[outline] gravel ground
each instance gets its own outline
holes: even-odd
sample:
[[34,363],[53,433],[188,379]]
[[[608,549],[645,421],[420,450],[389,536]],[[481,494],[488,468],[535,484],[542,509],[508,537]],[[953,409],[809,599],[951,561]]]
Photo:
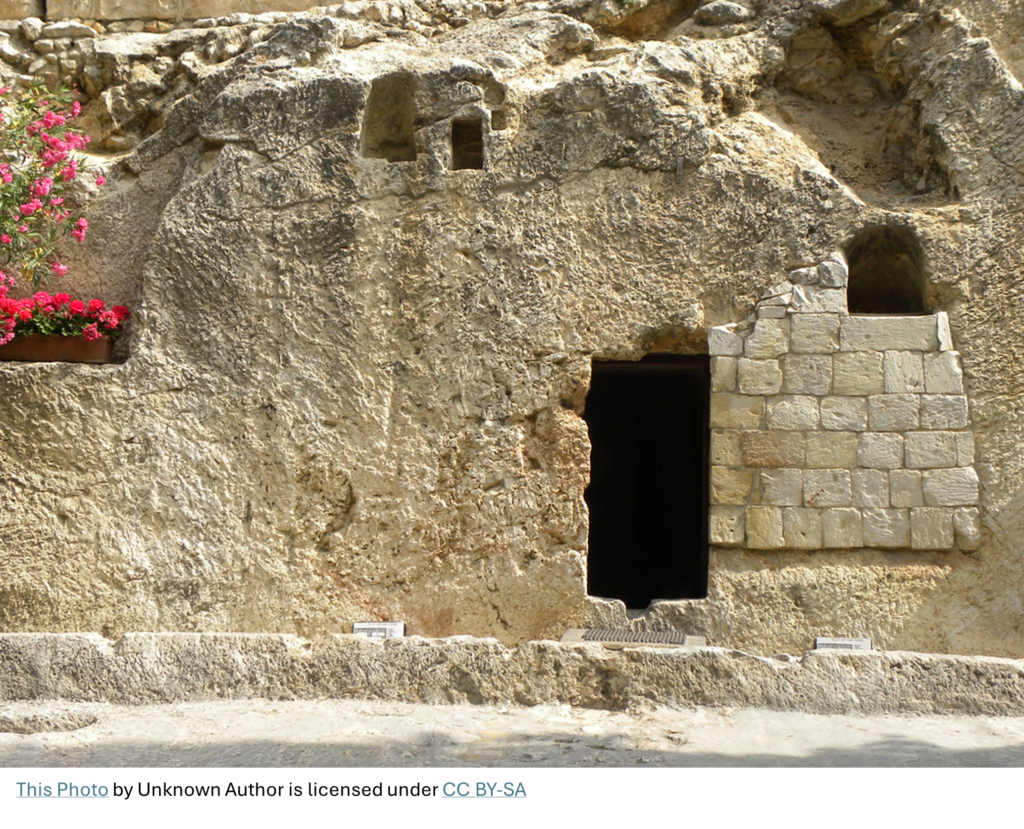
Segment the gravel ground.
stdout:
[[1024,718],[937,716],[831,716],[757,710],[681,709],[658,707],[628,713],[555,706],[530,707],[436,706],[358,701],[280,702],[254,700],[187,703],[133,707],[98,704],[28,703],[0,704],[0,767],[471,767],[847,767],[1024,766]]

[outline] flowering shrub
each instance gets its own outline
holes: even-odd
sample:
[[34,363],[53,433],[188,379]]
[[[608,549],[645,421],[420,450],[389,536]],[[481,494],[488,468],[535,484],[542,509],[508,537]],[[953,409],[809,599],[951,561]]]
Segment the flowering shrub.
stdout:
[[5,295],[5,285],[4,292],[0,294],[0,347],[18,335],[37,334],[54,334],[68,336],[82,336],[87,340],[94,340],[104,336],[116,337],[122,331],[122,324],[129,316],[129,310],[122,306],[114,306],[108,310],[102,300],[94,299],[86,303],[80,300],[74,300],[66,293],[51,295],[43,291],[37,292],[34,296],[16,300]]
[[[82,336],[88,340],[118,335],[130,312],[120,305],[107,310],[102,300],[74,300],[66,293],[51,295],[38,289],[46,276],[63,277],[69,269],[57,259],[57,244],[68,235],[80,243],[87,237],[88,221],[77,214],[79,206],[68,191],[72,182],[86,171],[83,162],[74,155],[88,145],[90,139],[70,126],[82,108],[67,89],[51,91],[39,82],[15,95],[6,87],[0,88],[0,347],[18,335],[47,334]],[[32,284],[35,295],[17,300],[7,295],[19,279]],[[102,187],[106,180],[97,174],[95,182]]]

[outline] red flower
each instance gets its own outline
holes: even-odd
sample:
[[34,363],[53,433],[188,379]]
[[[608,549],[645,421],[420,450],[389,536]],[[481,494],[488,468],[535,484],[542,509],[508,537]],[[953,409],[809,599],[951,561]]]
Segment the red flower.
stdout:
[[99,313],[105,309],[105,305],[103,301],[99,299],[93,299],[89,301],[87,308],[87,312],[91,315]]
[[130,313],[129,309],[123,306],[113,306],[111,310],[113,314],[117,317],[118,321],[123,321],[129,317]]
[[86,305],[80,300],[75,300],[69,303],[69,312],[73,315],[80,315],[84,313]]
[[99,331],[96,323],[92,323],[84,327],[82,334],[87,341],[93,341],[98,339],[102,336]]

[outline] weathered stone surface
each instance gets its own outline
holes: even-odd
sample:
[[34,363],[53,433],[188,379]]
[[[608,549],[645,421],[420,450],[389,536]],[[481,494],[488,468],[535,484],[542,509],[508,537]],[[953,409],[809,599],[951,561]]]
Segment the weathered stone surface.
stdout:
[[846,291],[842,289],[831,289],[813,285],[803,286],[794,286],[791,309],[795,314],[821,314],[830,313],[845,314],[847,310],[847,302]]
[[845,469],[839,470],[808,470],[804,473],[803,482],[804,503],[808,507],[837,507],[850,506],[852,502],[851,473]]
[[777,506],[800,506],[803,502],[803,472],[798,469],[766,469],[760,471],[761,500],[763,504]]
[[884,390],[883,355],[879,353],[859,352],[857,353],[837,353],[833,359],[833,393],[837,395],[853,395],[860,396],[881,394]]
[[861,435],[857,451],[857,458],[859,465],[867,468],[884,469],[894,469],[903,465],[903,436],[894,434],[866,432]]
[[862,431],[867,429],[868,416],[867,397],[826,397],[821,400],[820,407],[820,422],[823,429],[838,431]]
[[819,404],[817,398],[809,396],[789,395],[768,399],[766,417],[768,428],[780,430],[806,430],[815,429],[819,422]]
[[747,530],[747,544],[752,549],[778,549],[784,546],[782,508],[765,506],[759,507],[747,507],[745,515]]
[[784,360],[783,367],[784,375],[782,393],[824,395],[831,393],[832,381],[832,359],[829,355],[807,354],[788,354]]
[[890,483],[890,497],[892,506],[903,508],[924,506],[924,501],[921,478],[921,472],[914,470],[894,470],[889,473]]
[[920,416],[921,428],[928,429],[958,429],[965,428],[968,423],[968,409],[966,397],[959,395],[926,395],[921,395],[921,405]]
[[862,515],[860,510],[851,508],[837,508],[823,510],[823,547],[840,549],[862,547],[863,543]]
[[884,392],[889,393],[921,393],[924,389],[924,375],[922,354],[915,352],[909,352],[891,351],[884,354]]
[[948,509],[930,508],[925,508],[910,509],[911,533],[911,546],[915,549],[945,550],[953,546],[954,540],[954,524],[953,515]]
[[980,510],[972,507],[966,507],[953,510],[953,520],[956,543],[961,550],[968,551],[978,550],[981,540],[981,531]]
[[43,14],[43,5],[42,0],[5,0],[0,5],[0,19],[4,19],[19,20],[23,18],[33,17],[38,18]]
[[858,434],[849,432],[817,432],[806,434],[806,464],[809,469],[851,468],[858,465]]
[[863,534],[864,544],[869,547],[892,548],[905,548],[910,546],[910,521],[907,509],[866,509],[862,511],[863,521]]
[[868,427],[875,431],[890,431],[905,432],[909,430],[919,428],[920,420],[920,396],[912,394],[886,394],[868,397]]
[[924,469],[952,467],[958,465],[956,435],[950,432],[912,432],[905,435],[904,451],[905,455],[905,465],[912,469]]
[[722,326],[710,328],[708,335],[708,343],[709,353],[713,356],[739,356],[743,354],[744,342],[732,329]]
[[710,419],[713,427],[736,429],[750,429],[759,426],[763,417],[765,408],[765,401],[763,397],[738,395],[720,393],[712,395]]
[[783,520],[785,547],[792,549],[819,549],[822,545],[822,510],[792,507],[783,509]]
[[[883,470],[873,469],[854,469],[852,473],[852,505],[858,507],[870,507],[885,508],[890,506],[890,483],[889,474]],[[907,506],[902,504],[891,504],[895,506]]]
[[745,341],[744,352],[747,357],[757,359],[775,358],[787,352],[789,348],[789,331],[790,323],[789,319],[766,319],[758,322],[755,326],[753,331]]
[[776,394],[780,391],[782,383],[782,372],[779,360],[746,359],[741,357],[738,362],[738,378],[737,387],[740,394],[745,395],[769,395]]
[[743,464],[741,444],[742,438],[742,431],[725,429],[713,429],[711,435],[710,458],[711,463],[715,465],[739,467]]
[[711,544],[725,546],[739,546],[743,544],[746,536],[744,515],[745,511],[742,507],[718,506],[712,506],[710,513],[709,531]]
[[796,353],[823,354],[830,354],[839,350],[839,317],[833,314],[809,315],[793,316],[791,324],[791,350]]
[[924,365],[925,391],[929,394],[963,394],[964,390],[962,370],[960,364],[960,356],[958,352],[951,351],[924,355]]
[[742,441],[743,460],[747,467],[799,467],[804,465],[805,457],[804,434],[799,432],[775,431],[753,431],[744,433]]
[[731,707],[741,706],[828,714],[871,713],[956,713],[997,716],[1024,714],[1024,664],[1020,660],[877,651],[864,652],[808,651],[799,659],[770,659],[726,648],[678,649],[630,648],[614,651],[593,643],[581,645],[544,641],[508,648],[491,639],[394,640],[378,643],[347,636],[322,637],[310,641],[287,635],[177,634],[128,634],[115,644],[94,634],[4,634],[0,636],[0,699],[7,701],[44,700],[137,704],[225,699],[281,699],[361,698],[441,704],[463,703],[536,705],[550,702],[618,710],[644,702]]
[[931,506],[970,506],[978,503],[979,495],[979,480],[974,468],[956,468],[922,472],[922,485],[925,504]]
[[712,391],[734,393],[736,389],[737,373],[737,359],[733,357],[711,357]]
[[851,316],[842,320],[840,335],[840,347],[842,351],[858,352],[863,351],[931,351],[938,349],[937,326],[934,315],[906,317],[875,317]]
[[753,483],[754,470],[747,468],[738,469],[718,466],[713,466],[711,470],[710,489],[710,497],[712,505],[745,505]]
[[728,0],[710,0],[712,1],[698,8],[694,14],[694,20],[700,25],[717,25],[741,23],[750,19],[756,15],[750,7]]

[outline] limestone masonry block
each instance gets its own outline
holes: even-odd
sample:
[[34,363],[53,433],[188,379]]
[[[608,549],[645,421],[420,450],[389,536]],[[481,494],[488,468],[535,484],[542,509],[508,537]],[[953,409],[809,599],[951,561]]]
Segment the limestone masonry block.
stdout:
[[863,532],[861,511],[853,508],[835,508],[823,510],[823,547],[828,548],[855,548],[863,546]]
[[942,311],[935,314],[940,351],[950,351],[954,350],[954,345],[947,312]]
[[791,507],[783,509],[784,533],[785,547],[793,549],[819,549],[822,545],[822,519],[821,510]]
[[784,358],[783,365],[784,376],[782,388],[783,393],[825,395],[831,393],[833,365],[831,357],[827,355],[809,354],[789,354]]
[[925,391],[930,394],[960,394],[964,393],[963,377],[959,353],[955,351],[944,352],[924,355],[924,367]]
[[956,435],[951,432],[939,432],[910,432],[905,435],[905,466],[912,469],[924,469],[945,468],[957,466],[957,454]]
[[820,315],[798,315],[791,318],[790,348],[793,353],[830,354],[839,350],[839,316],[830,314]]
[[760,305],[757,310],[757,315],[758,319],[782,319],[787,317],[787,307],[779,305]]
[[959,433],[955,433],[955,437],[957,453],[957,466],[968,466],[973,465],[975,457],[975,445],[973,433],[968,432],[963,432]]
[[847,263],[837,256],[835,259],[827,260],[818,265],[817,269],[818,275],[818,283],[824,287],[837,288],[846,287],[848,280],[848,267]]
[[712,427],[739,429],[750,429],[759,427],[764,414],[765,402],[763,397],[738,395],[723,393],[711,394],[711,404],[710,421]]
[[775,358],[789,351],[789,337],[790,323],[789,319],[766,319],[757,322],[752,333],[747,338],[745,344],[745,355],[751,358],[760,359]]
[[718,466],[713,466],[711,470],[710,485],[710,500],[712,505],[745,505],[749,496],[753,482],[754,470],[747,468],[733,468]]
[[962,395],[926,395],[921,395],[921,427],[925,429],[961,429],[966,427],[968,423],[968,406],[966,397]]
[[765,468],[760,471],[761,498],[763,504],[777,506],[800,506],[803,502],[802,490],[803,472],[798,469],[771,469]]
[[817,508],[826,507],[841,507],[850,506],[852,502],[851,474],[849,470],[841,469],[839,470],[807,470],[804,474],[804,484],[803,489],[805,506]]
[[867,427],[868,414],[866,397],[824,397],[820,403],[820,421],[822,429],[840,431],[864,431]]
[[3,0],[0,4],[0,19],[9,20],[18,20],[30,17],[41,17],[43,14],[43,9],[42,0]]
[[767,424],[770,429],[785,430],[811,430],[817,428],[819,420],[819,405],[817,397],[805,396],[782,396],[768,399],[767,404]]
[[833,313],[843,315],[847,314],[847,299],[846,290],[821,287],[812,285],[796,285],[793,290],[790,309],[797,314],[814,314]]
[[892,469],[901,467],[903,463],[903,437],[898,434],[866,432],[861,435],[857,451],[857,459],[860,466],[868,468],[883,469]]
[[976,550],[980,544],[981,538],[981,531],[980,510],[974,507],[965,507],[953,510],[953,520],[956,543],[961,550],[968,551]]
[[851,468],[858,465],[858,434],[850,432],[814,432],[806,434],[806,466],[810,469],[824,469]]
[[743,434],[742,445],[743,458],[745,465],[753,467],[802,467],[806,459],[804,441],[804,433],[783,431],[750,431]]
[[911,546],[915,549],[943,550],[952,548],[954,542],[953,514],[947,509],[931,508],[925,508],[910,509],[911,527]]
[[709,355],[714,356],[739,356],[743,354],[744,343],[742,338],[735,333],[730,327],[722,326],[717,326],[710,329],[708,336]]
[[743,507],[713,506],[710,513],[709,539],[711,544],[723,546],[739,546],[743,544],[745,537],[745,511]]
[[724,466],[739,466],[743,465],[741,446],[742,432],[738,430],[713,429],[711,433],[710,450],[710,460],[712,464]]
[[887,394],[868,397],[868,422],[870,430],[879,431],[897,431],[901,432],[918,428],[920,421],[920,396],[912,394]]
[[976,471],[970,467],[965,468],[944,469],[922,472],[922,486],[925,504],[929,506],[972,506],[977,504],[979,499],[979,481]]
[[777,507],[765,507],[747,507],[745,516],[747,529],[747,545],[752,549],[779,549],[785,546],[783,531],[782,509]]
[[883,362],[884,370],[884,391],[888,393],[920,393],[924,391],[924,375],[922,354],[915,352],[907,352],[891,351],[885,353]]
[[867,507],[884,508],[890,506],[890,494],[889,473],[883,470],[871,469],[854,469],[852,473],[852,505],[859,507]]
[[879,353],[863,352],[837,353],[833,359],[833,393],[837,395],[853,395],[860,396],[881,394],[884,390],[883,355]]
[[890,500],[893,507],[903,508],[924,506],[924,502],[921,478],[921,472],[914,470],[906,470],[900,469],[889,472],[890,490]]
[[909,511],[904,509],[866,509],[862,511],[863,521],[863,540],[866,547],[897,548],[910,546],[910,528]]
[[876,317],[864,316],[850,316],[842,319],[840,334],[840,350],[845,351],[934,351],[938,349],[937,324],[933,315],[903,317],[885,316]]
[[711,357],[711,392],[727,392],[731,393],[736,391],[738,359],[734,357]]
[[768,360],[740,358],[738,365],[738,390],[741,394],[750,395],[767,395],[776,394],[780,391],[782,382],[782,372],[779,360]]

